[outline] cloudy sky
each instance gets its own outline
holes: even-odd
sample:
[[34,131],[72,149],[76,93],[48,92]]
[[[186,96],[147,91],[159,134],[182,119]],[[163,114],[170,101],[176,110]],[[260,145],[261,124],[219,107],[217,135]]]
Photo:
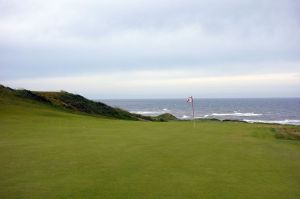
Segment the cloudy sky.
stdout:
[[15,88],[25,88],[35,90],[65,90],[81,94],[89,98],[176,98],[191,95],[199,97],[300,97],[300,1],[296,0],[154,0],[6,0],[0,0],[0,83]]

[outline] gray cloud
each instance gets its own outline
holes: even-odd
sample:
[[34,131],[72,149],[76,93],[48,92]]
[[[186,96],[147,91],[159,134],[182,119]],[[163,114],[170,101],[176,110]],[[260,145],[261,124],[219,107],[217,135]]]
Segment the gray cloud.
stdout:
[[5,80],[24,78],[71,75],[75,75],[83,73],[98,73],[111,71],[168,70],[198,70],[210,75],[231,74],[244,74],[264,72],[289,72],[299,73],[300,33],[300,16],[298,12],[300,5],[299,1],[293,0],[246,0],[242,1],[226,0],[187,0],[155,0],[151,1],[141,0],[101,0],[54,0],[50,1],[30,0],[0,0],[0,79]]

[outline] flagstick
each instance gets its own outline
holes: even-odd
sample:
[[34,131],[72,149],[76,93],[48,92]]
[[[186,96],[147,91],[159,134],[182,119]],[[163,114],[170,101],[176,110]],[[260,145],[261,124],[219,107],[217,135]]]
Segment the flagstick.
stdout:
[[193,96],[189,96],[191,97],[188,97],[187,101],[188,103],[192,103],[192,108],[193,120],[192,118],[193,121],[193,125],[195,129],[195,117],[194,104]]
[[195,118],[194,105],[194,100],[192,96],[192,104],[193,118],[193,126],[195,129]]

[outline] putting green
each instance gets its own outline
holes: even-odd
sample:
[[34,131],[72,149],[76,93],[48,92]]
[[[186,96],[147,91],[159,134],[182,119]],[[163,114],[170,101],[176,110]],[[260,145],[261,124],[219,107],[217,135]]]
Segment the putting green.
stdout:
[[278,127],[273,125],[253,124],[230,122],[204,121],[197,122],[194,129],[192,122],[143,122],[108,119],[69,113],[36,102],[2,97],[0,101],[0,198],[101,198],[105,199],[114,198],[151,198],[155,199],[162,198],[214,198],[218,199],[249,198],[275,199],[280,198],[300,198],[300,141],[279,139],[275,138],[273,129]]

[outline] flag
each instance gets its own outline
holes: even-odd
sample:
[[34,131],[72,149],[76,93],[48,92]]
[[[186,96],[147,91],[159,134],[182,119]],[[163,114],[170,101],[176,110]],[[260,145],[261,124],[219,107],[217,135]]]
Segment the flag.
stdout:
[[193,97],[191,96],[187,98],[187,103],[193,103]]
[[193,120],[195,119],[195,114],[194,107],[193,96],[189,96],[187,99],[187,103],[191,103],[192,108],[192,112]]

